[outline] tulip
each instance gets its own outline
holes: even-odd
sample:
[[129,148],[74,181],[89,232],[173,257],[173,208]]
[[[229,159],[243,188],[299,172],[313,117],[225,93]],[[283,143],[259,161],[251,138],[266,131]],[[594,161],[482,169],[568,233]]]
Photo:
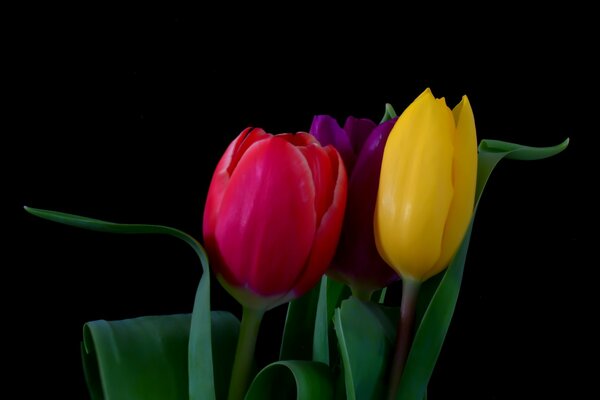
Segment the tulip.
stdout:
[[258,329],[265,311],[302,295],[317,283],[331,262],[339,239],[347,195],[347,177],[340,154],[331,146],[323,147],[308,133],[271,135],[259,128],[247,128],[228,147],[217,166],[210,185],[204,213],[203,234],[206,249],[217,278],[230,294],[244,306],[228,399],[243,399],[248,384]]
[[474,118],[467,96],[452,110],[447,107],[444,99],[435,99],[428,88],[400,115],[389,136],[384,151],[374,221],[376,245],[382,257],[403,279],[402,301],[395,353],[390,374],[388,398],[394,400],[411,343],[416,304],[420,284],[446,267],[461,243],[473,213],[477,167],[477,148]]
[[435,99],[428,88],[403,112],[392,129],[384,150],[375,215],[375,237],[378,250],[387,263],[404,278],[421,282],[443,270],[460,245],[473,213],[477,166],[477,149],[475,125],[471,107],[466,95],[453,111],[447,107],[444,99]]
[[347,178],[341,157],[332,146],[323,147],[308,133],[270,135],[261,129],[247,128],[229,146],[218,164],[210,185],[205,208],[203,229],[205,245],[218,279],[240,303],[256,308],[268,309],[302,295],[317,283],[329,265],[338,242],[346,200]]
[[348,173],[348,198],[341,236],[335,256],[327,274],[335,279],[343,282],[350,286],[354,294],[367,299],[373,291],[386,286],[398,279],[398,275],[381,257],[376,248],[373,229],[373,218],[379,182],[379,174],[385,143],[396,119],[389,120],[378,126],[370,120],[348,117],[342,129],[333,117],[325,115],[314,116],[310,131],[322,145],[333,145],[341,155]]

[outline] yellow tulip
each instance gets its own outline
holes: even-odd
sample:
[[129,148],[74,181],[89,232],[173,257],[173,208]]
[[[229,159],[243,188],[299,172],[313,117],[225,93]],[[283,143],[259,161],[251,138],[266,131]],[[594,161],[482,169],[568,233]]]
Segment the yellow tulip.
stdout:
[[404,279],[421,282],[438,273],[446,267],[461,243],[473,213],[477,166],[477,143],[474,116],[467,97],[463,96],[462,100],[453,110],[449,109],[443,98],[436,99],[428,88],[404,111],[395,124],[386,143],[382,162],[374,222],[376,244],[381,257]]

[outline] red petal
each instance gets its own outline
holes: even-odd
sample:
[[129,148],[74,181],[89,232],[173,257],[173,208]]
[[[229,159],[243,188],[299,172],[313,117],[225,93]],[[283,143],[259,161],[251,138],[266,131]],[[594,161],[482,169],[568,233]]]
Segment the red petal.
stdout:
[[337,172],[337,168],[334,169],[334,165],[330,159],[330,155],[324,148],[317,144],[312,144],[308,146],[298,147],[306,159],[310,168],[315,188],[315,206],[317,221],[317,227],[320,223],[321,219],[332,203],[335,181]]
[[316,226],[314,206],[315,191],[311,173],[306,161],[299,151],[286,141],[272,135],[249,148],[239,160],[224,194],[215,230],[215,238],[222,261],[224,278],[233,284],[246,286],[252,292],[266,296],[284,294],[290,290],[303,268],[310,253]]
[[312,135],[308,133],[302,132],[298,132],[300,133],[292,134],[288,133],[282,134],[277,135],[277,137],[282,139],[297,147],[302,146],[307,146],[313,143],[319,144],[316,138]]
[[258,141],[271,137],[272,135],[267,134],[263,129],[259,128],[246,128],[238,137],[234,142],[235,143],[234,148],[231,159],[227,168],[228,173],[231,175],[233,171],[236,167],[240,159],[251,145]]
[[325,272],[329,266],[334,256],[339,239],[345,210],[347,193],[347,176],[342,159],[338,153],[331,146],[327,146],[325,150],[330,161],[331,170],[335,172],[335,183],[331,183],[333,191],[332,200],[322,218],[317,230],[309,259],[303,272],[296,283],[293,291],[294,293],[293,297],[299,297],[313,287]]
[[231,173],[230,172],[250,145],[258,140],[266,138],[270,136],[261,129],[247,128],[238,135],[228,147],[218,163],[213,175],[205,204],[203,222],[203,234],[205,247],[212,259],[213,264],[217,269],[219,263],[218,256],[216,249],[216,243],[214,238],[216,223],[221,205],[222,199],[229,181]]

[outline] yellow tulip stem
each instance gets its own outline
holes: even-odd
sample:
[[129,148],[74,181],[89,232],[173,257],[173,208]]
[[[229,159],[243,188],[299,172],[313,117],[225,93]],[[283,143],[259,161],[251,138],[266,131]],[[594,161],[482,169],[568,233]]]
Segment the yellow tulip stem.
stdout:
[[366,302],[370,301],[373,291],[371,290],[367,290],[353,286],[351,286],[351,291],[353,296],[356,298]]
[[401,311],[396,340],[396,347],[390,376],[390,380],[388,396],[388,400],[392,400],[396,398],[396,393],[398,389],[404,367],[406,362],[413,338],[413,328],[415,316],[417,299],[421,282],[408,279],[403,279],[402,289],[402,296]]
[[258,310],[244,306],[236,351],[229,388],[228,400],[242,400],[245,396],[250,382],[250,378],[254,356],[256,342],[259,328],[264,314],[264,310]]

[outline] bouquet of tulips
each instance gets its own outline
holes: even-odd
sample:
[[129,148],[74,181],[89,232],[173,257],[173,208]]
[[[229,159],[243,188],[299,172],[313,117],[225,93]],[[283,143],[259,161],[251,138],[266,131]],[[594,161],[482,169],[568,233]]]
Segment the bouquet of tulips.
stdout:
[[[389,104],[381,122],[349,117],[342,128],[332,116],[316,116],[308,133],[270,135],[260,128],[247,128],[228,146],[215,170],[205,204],[203,226],[203,245],[187,234],[167,226],[113,223],[54,211],[26,208],[29,213],[49,220],[88,229],[119,233],[169,234],[188,243],[198,255],[203,269],[192,314],[142,317],[119,321],[93,321],[85,324],[82,343],[83,367],[92,399],[336,399],[388,399],[421,400],[427,396],[427,386],[445,338],[457,302],[475,210],[489,176],[500,159],[536,160],[552,156],[567,148],[568,140],[554,147],[536,148],[494,140],[477,141],[474,116],[466,95],[453,110],[426,90],[398,116]],[[267,365],[257,365],[253,356],[263,314],[287,303],[288,310],[281,338],[279,359]],[[241,322],[229,312],[210,309],[210,277],[211,271],[219,282],[243,307]],[[387,286],[402,279],[401,305],[385,303]]]

